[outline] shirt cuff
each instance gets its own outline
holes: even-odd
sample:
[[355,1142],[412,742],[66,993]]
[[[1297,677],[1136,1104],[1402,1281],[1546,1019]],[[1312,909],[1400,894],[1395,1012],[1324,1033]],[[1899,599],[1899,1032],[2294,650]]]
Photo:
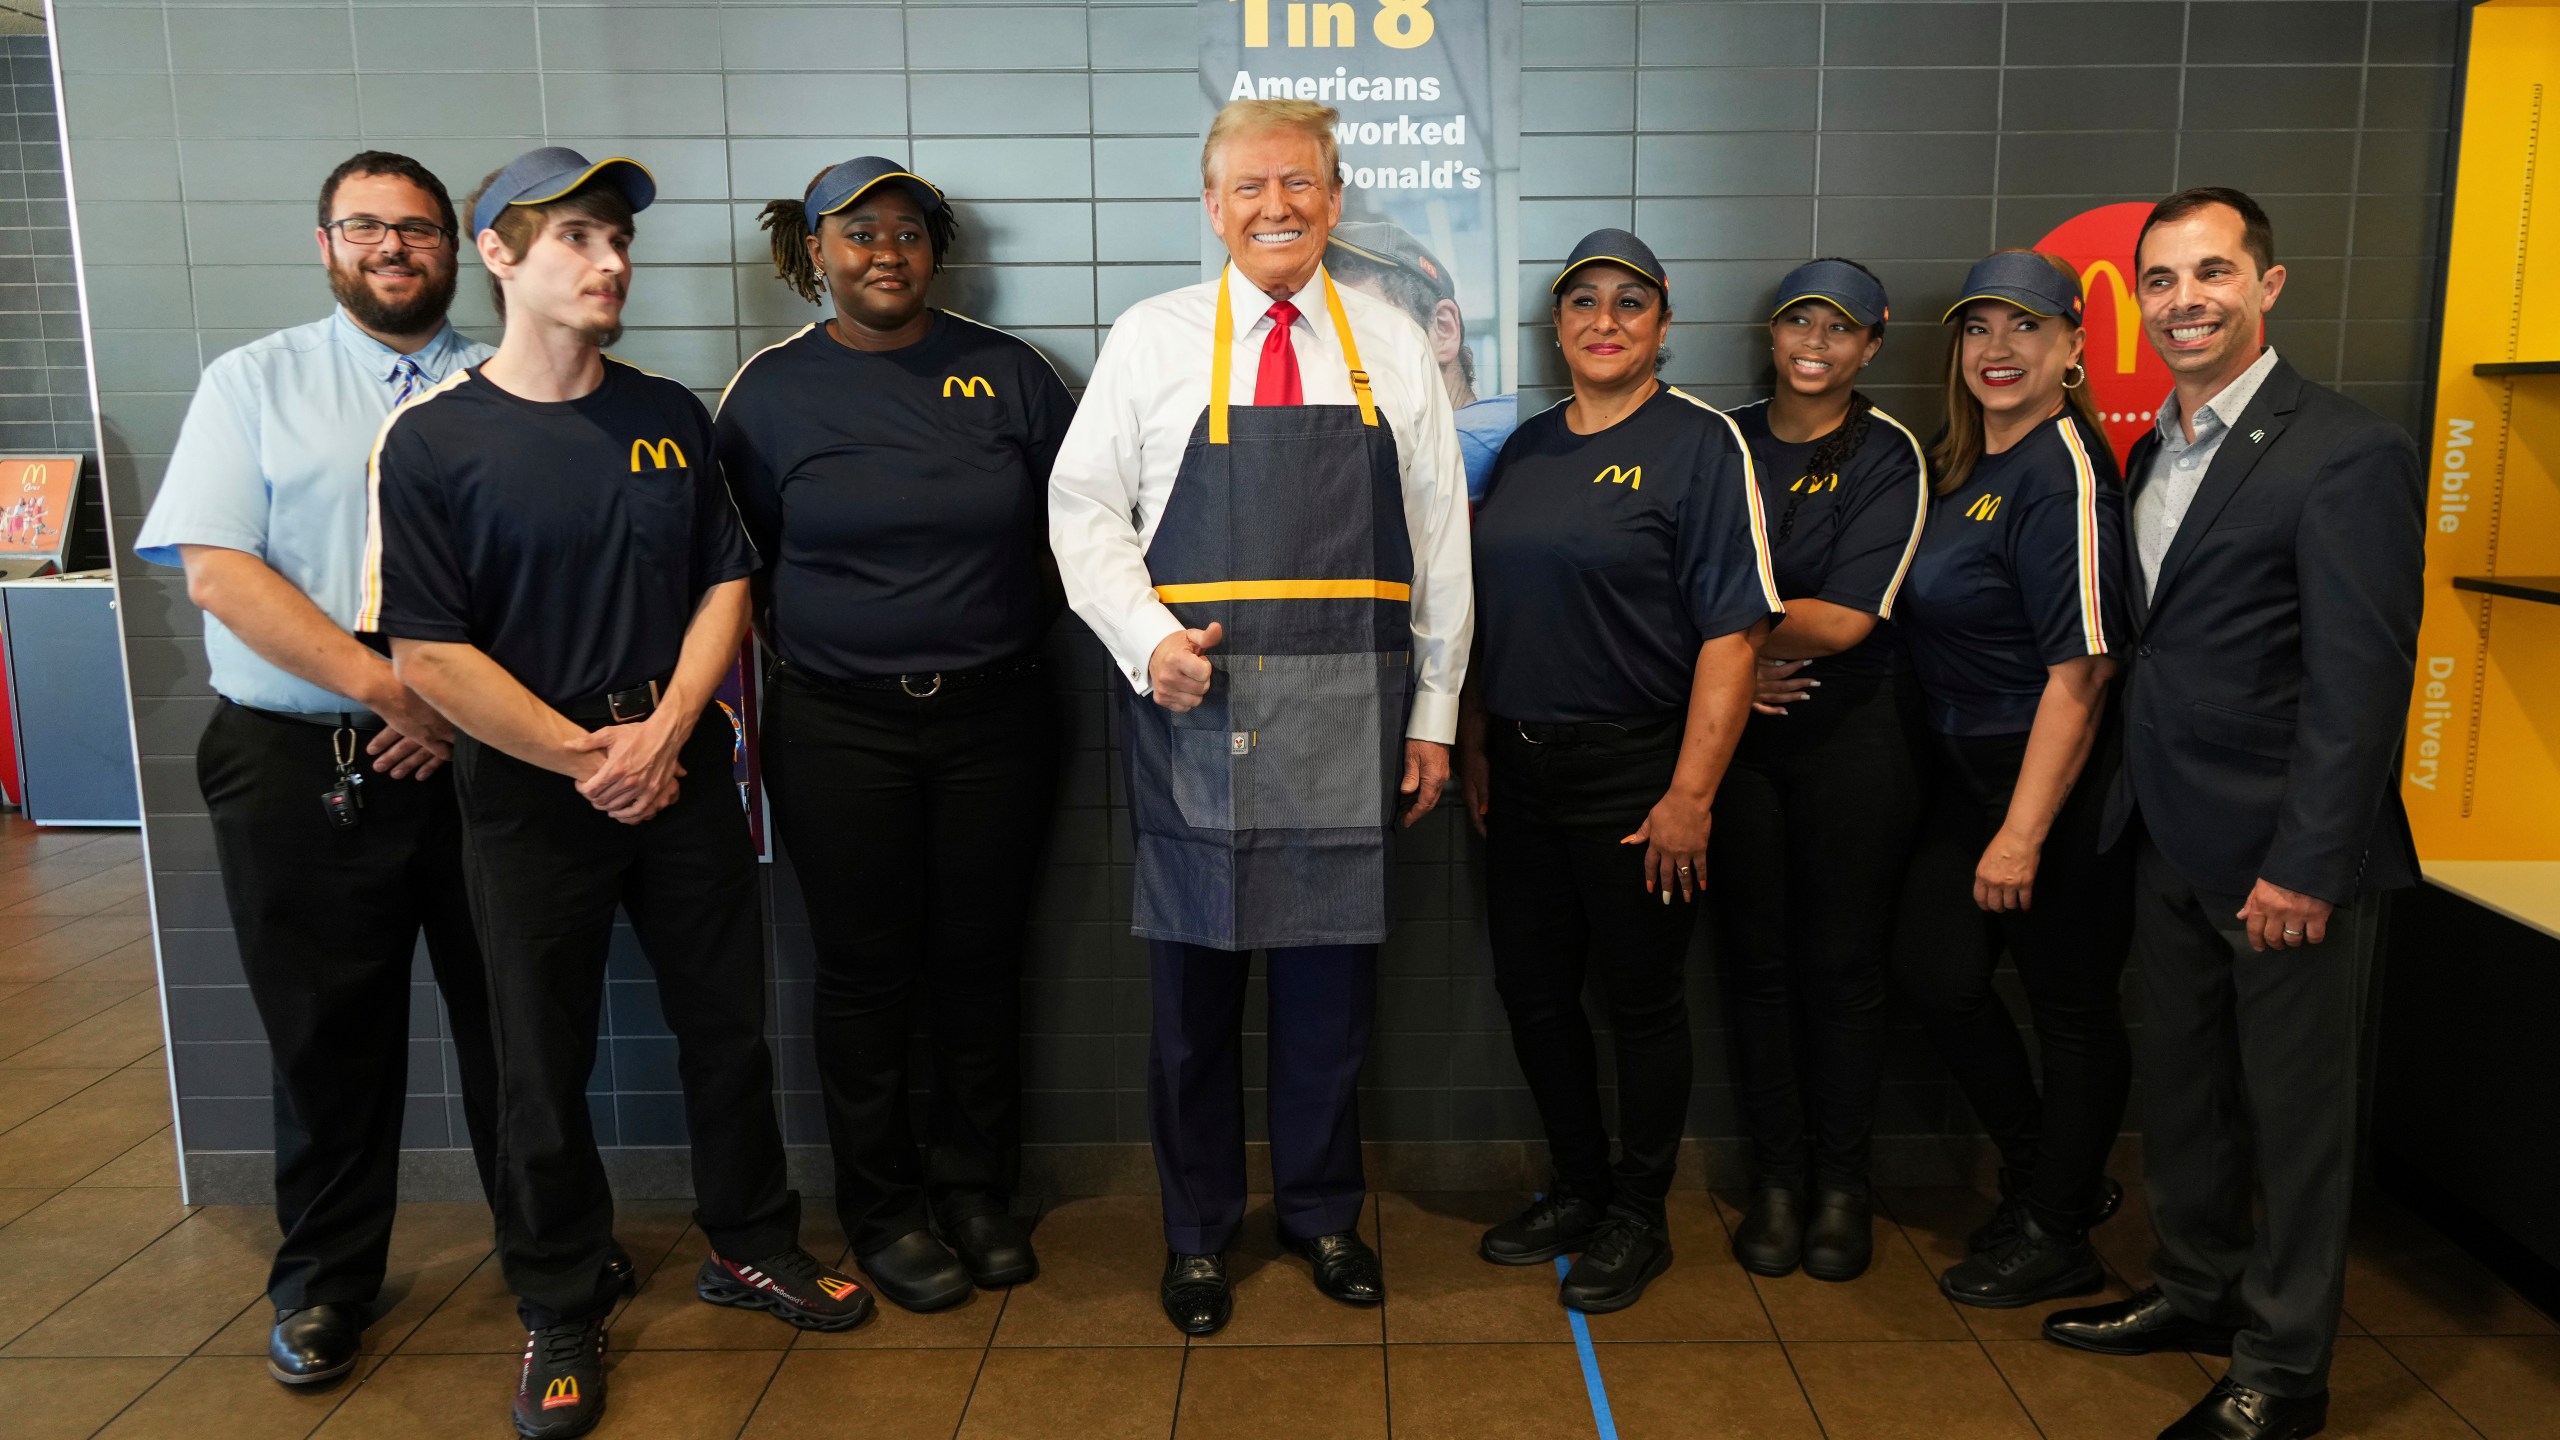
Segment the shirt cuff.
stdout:
[[1141,598],[1135,599],[1123,613],[1118,628],[1124,643],[1134,647],[1132,652],[1118,657],[1123,675],[1137,693],[1143,695],[1152,692],[1148,669],[1154,648],[1168,635],[1188,628],[1149,590]]
[[1414,696],[1406,738],[1448,744],[1454,743],[1459,711],[1459,699],[1457,695],[1422,690]]

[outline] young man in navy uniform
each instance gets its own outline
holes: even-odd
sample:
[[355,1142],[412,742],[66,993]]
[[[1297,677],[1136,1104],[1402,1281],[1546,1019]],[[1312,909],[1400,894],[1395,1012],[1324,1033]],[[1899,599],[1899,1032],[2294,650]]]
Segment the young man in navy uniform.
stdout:
[[507,326],[498,354],[398,410],[375,446],[363,627],[389,635],[398,674],[463,733],[454,751],[469,873],[488,971],[501,1090],[497,1216],[500,1258],[530,1335],[513,1408],[517,1431],[540,1440],[585,1433],[601,1417],[612,1203],[583,1092],[593,1066],[607,952],[617,906],[630,913],[678,1042],[700,1224],[713,1249],[695,1283],[705,1301],[768,1310],[802,1329],[846,1330],[870,1314],[871,1296],[797,1246],[798,1196],[787,1187],[764,1026],[762,938],[754,856],[730,776],[730,727],[702,721],[745,633],[753,555],[716,475],[710,417],[684,387],[609,358],[629,285],[633,214],[654,199],[654,182],[639,164],[546,146],[496,172],[472,201],[470,225]]

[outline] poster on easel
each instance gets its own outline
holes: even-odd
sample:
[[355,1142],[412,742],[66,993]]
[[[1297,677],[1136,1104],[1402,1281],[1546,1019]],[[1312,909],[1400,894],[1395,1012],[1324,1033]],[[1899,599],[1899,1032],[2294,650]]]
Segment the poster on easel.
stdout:
[[0,579],[23,579],[61,572],[69,544],[82,460],[76,455],[0,455]]

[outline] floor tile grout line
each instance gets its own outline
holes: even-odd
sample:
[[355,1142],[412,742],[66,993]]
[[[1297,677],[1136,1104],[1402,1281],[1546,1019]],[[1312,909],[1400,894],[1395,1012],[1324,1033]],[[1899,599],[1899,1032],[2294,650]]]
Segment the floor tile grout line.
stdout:
[[[76,1301],[97,1284],[130,1264],[144,1252],[201,1212],[203,1207],[185,1207],[185,1213],[150,1237],[106,1272],[98,1276],[46,1311],[43,1315],[13,1332],[0,1336],[0,1350],[4,1350],[33,1332]],[[45,1202],[48,1206],[66,1196],[73,1187],[67,1186]]]
[[128,1411],[155,1390],[185,1362],[182,1358],[174,1361],[161,1374],[139,1390],[87,1434],[93,1438],[112,1426]]
[[[95,1080],[49,1105],[6,1126],[0,1126],[0,1138],[4,1138],[19,1127],[38,1119],[121,1073],[125,1067],[106,1068]],[[99,1068],[94,1067],[40,1067],[50,1069]],[[155,1139],[159,1132],[154,1132]]]
[[2385,1337],[2373,1335],[2368,1332],[2365,1338],[2371,1339],[2379,1349],[2431,1395],[2466,1428],[2476,1436],[2485,1436],[2485,1432],[2466,1414],[2441,1392],[2415,1367],[2393,1350]]

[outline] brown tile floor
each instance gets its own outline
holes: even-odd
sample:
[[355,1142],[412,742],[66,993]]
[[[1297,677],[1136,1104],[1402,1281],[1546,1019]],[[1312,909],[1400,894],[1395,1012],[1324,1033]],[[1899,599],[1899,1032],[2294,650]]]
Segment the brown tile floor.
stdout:
[[[1059,1199],[1039,1219],[1044,1278],[931,1317],[890,1310],[850,1336],[801,1335],[761,1317],[699,1305],[686,1283],[704,1244],[678,1204],[626,1206],[617,1225],[648,1278],[613,1321],[612,1407],[600,1435],[634,1437],[1167,1437],[1397,1437],[1474,1440],[1595,1434],[1581,1364],[1547,1269],[1499,1270],[1473,1258],[1476,1231],[1520,1201],[1513,1194],[1381,1194],[1363,1221],[1388,1263],[1392,1298],[1380,1312],[1325,1303],[1270,1242],[1268,1210],[1254,1216],[1235,1260],[1240,1306],[1228,1332],[1187,1346],[1155,1309],[1155,1204],[1140,1196]],[[355,1381],[323,1395],[292,1394],[268,1380],[259,1357],[271,1314],[260,1296],[272,1222],[262,1210],[179,1205],[137,846],[129,832],[45,831],[0,818],[0,1433],[14,1440],[501,1435],[521,1334],[489,1256],[486,1216],[473,1205],[406,1205],[393,1244],[391,1289]],[[1620,1435],[1770,1440],[2150,1437],[2206,1388],[2217,1363],[2167,1355],[2126,1362],[2067,1352],[2035,1338],[2038,1313],[1965,1311],[1940,1299],[1931,1280],[1986,1202],[1959,1190],[1888,1191],[1874,1269],[1852,1285],[1750,1278],[1724,1256],[1730,1200],[1689,1191],[1672,1203],[1681,1260],[1637,1308],[1589,1326]],[[2377,1198],[2360,1216],[2328,1434],[2340,1437],[2560,1437],[2560,1330],[2428,1229]],[[2116,1294],[2141,1281],[2146,1252],[2139,1195],[2101,1236]],[[842,1253],[831,1216],[812,1214],[810,1248]]]

